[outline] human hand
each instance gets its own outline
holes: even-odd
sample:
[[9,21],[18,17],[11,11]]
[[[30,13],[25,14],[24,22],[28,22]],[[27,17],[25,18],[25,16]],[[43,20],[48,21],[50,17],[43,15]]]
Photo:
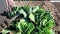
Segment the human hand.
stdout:
[[14,1],[12,0],[6,0],[8,6],[11,8],[15,6],[16,6]]
[[[1,30],[8,26],[9,23],[5,23],[4,20],[5,20],[9,21],[10,20],[5,18],[5,17],[0,16],[0,30]],[[12,0],[6,0],[6,2],[7,6],[11,8],[15,6],[16,6],[14,1]],[[5,0],[3,0],[3,1],[4,1]]]

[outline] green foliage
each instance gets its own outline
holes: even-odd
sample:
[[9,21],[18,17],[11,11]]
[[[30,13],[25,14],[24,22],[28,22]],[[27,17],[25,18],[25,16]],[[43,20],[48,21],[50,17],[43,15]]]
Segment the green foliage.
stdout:
[[[54,21],[53,17],[49,11],[45,11],[45,10],[38,6],[30,7],[30,6],[22,6],[21,8],[20,6],[14,7],[12,8],[12,12],[8,13],[9,18],[11,18],[14,17],[15,15],[20,14],[20,17],[22,16],[22,18],[21,17],[19,21],[16,21],[14,22],[14,21],[11,23],[11,25],[4,30],[14,31],[15,32],[15,34],[56,34],[54,33],[53,29],[52,29],[55,24]],[[22,15],[23,15],[23,16]],[[19,17],[19,16],[18,17]],[[4,32],[4,31],[3,32]]]

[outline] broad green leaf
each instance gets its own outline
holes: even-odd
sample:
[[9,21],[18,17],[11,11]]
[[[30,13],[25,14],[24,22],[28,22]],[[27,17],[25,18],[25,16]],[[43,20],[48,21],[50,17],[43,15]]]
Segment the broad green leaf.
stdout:
[[35,13],[39,8],[39,6],[35,6],[34,8],[33,6],[33,13]]
[[40,20],[39,19],[39,14],[37,13],[33,16],[35,16],[35,24],[37,24],[38,25]]
[[23,10],[26,12],[28,12],[30,7],[28,6],[23,6]]
[[21,9],[20,11],[19,9],[19,14],[23,14],[25,18],[27,15],[23,9]]
[[51,34],[55,34],[55,33],[52,28],[50,31]]
[[26,33],[29,34],[33,31],[35,27],[33,23],[29,23],[27,29],[26,28]]
[[33,12],[32,7],[30,7],[28,13],[29,14]]
[[23,19],[22,18],[18,24],[17,22],[17,27],[18,27],[20,31],[24,31],[27,27],[27,22]]
[[45,32],[44,30],[45,34],[55,34],[53,30],[52,29],[48,29],[46,28]]
[[47,19],[43,19],[42,21],[41,19],[40,25],[41,25],[45,26],[47,21]]
[[52,28],[55,24],[53,19],[50,19],[47,23],[48,27]]
[[27,28],[27,22],[23,19],[20,20],[20,25],[23,31]]
[[44,31],[39,27],[37,26],[35,27],[38,29],[38,33],[41,34],[43,34]]
[[52,19],[53,19],[53,18],[50,13],[51,12],[47,12],[46,14],[45,12],[45,18],[49,20]]
[[29,16],[30,20],[34,22],[35,22],[35,18],[33,13],[32,12]]
[[16,27],[18,28],[20,32],[24,32],[23,31],[21,28],[20,23],[17,23]]
[[45,10],[41,8],[36,11],[41,14],[45,14]]

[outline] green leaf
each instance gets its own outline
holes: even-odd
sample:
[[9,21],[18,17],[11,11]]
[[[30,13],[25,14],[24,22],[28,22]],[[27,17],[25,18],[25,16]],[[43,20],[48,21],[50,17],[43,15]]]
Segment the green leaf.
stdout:
[[15,16],[17,11],[12,12],[14,13]]
[[35,24],[39,24],[39,17],[37,12],[35,15]]
[[51,29],[47,29],[47,28],[44,30],[45,34],[55,34],[53,30]]
[[37,32],[35,32],[35,34],[40,34]]
[[32,12],[29,16],[30,20],[34,22],[35,22],[35,18],[33,13]]
[[53,19],[50,19],[47,23],[48,27],[52,28],[55,24]]
[[40,25],[41,25],[45,26],[47,21],[47,19],[43,19],[42,21],[41,19]]
[[39,8],[39,6],[35,6],[34,8],[33,6],[33,13],[35,13]]
[[13,16],[13,12],[9,13],[8,14],[9,18],[12,18]]
[[23,14],[25,18],[27,16],[26,12],[22,9],[21,10],[20,9],[18,13],[21,14]]
[[28,12],[30,7],[28,6],[23,6],[23,10],[26,12]]
[[17,10],[17,6],[14,7],[10,10],[15,11]]
[[33,12],[32,7],[30,7],[28,13],[29,14]]
[[41,14],[45,14],[45,10],[41,8],[36,11]]
[[18,28],[20,32],[24,32],[23,31],[21,28],[20,23],[17,23],[16,27]]
[[17,10],[15,11],[21,10],[23,8],[19,6],[17,6]]
[[48,21],[51,19],[53,19],[53,18],[50,13],[51,12],[46,12],[45,14],[45,18],[49,20]]
[[27,22],[23,19],[21,19],[20,22],[18,22],[16,26],[20,29],[19,30],[23,32],[23,30],[24,32],[27,27]]
[[27,29],[26,28],[26,33],[29,34],[33,31],[35,27],[33,23],[29,23]]
[[38,33],[41,34],[43,34],[44,31],[39,27],[37,26],[35,27],[38,29]]

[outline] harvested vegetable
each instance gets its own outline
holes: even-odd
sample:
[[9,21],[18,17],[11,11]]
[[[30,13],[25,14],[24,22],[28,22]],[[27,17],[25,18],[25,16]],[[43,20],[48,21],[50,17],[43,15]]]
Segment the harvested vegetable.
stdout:
[[[31,7],[29,6],[21,6],[23,7],[17,6],[18,7],[13,7],[12,10],[12,12],[8,13],[8,16],[10,19],[14,17],[15,15],[20,14],[20,16],[16,17],[18,18],[19,17],[20,19],[16,21],[14,21],[10,24],[11,25],[2,31],[3,33],[3,34],[7,33],[11,31],[14,31],[14,34],[55,34],[52,28],[53,28],[54,24],[55,25],[53,17],[49,11],[46,11],[42,8],[38,6]],[[6,31],[8,32],[5,32]]]

